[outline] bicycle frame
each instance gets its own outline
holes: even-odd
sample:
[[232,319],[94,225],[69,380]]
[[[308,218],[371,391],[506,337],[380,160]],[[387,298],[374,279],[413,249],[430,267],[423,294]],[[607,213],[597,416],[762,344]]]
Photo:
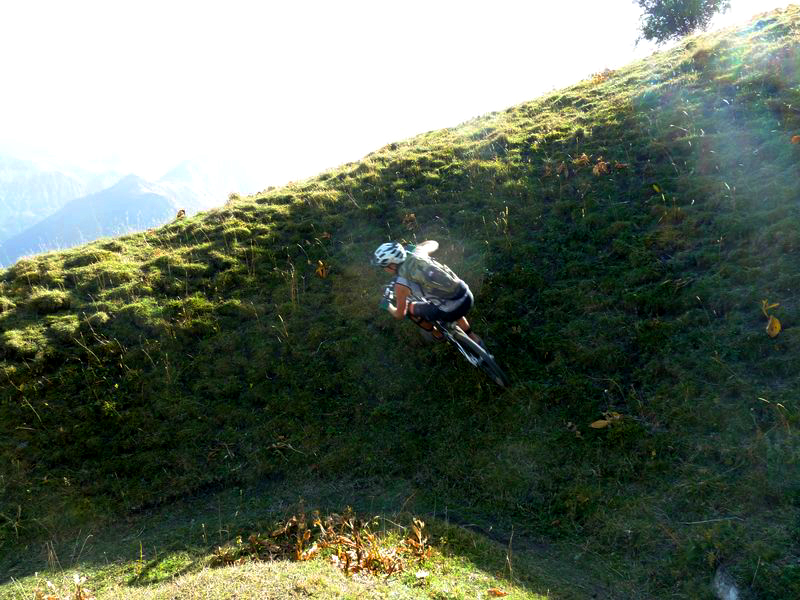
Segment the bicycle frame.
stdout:
[[[506,388],[510,383],[508,378],[485,348],[471,340],[455,322],[449,322],[438,320],[430,321],[435,329],[443,334],[443,340],[453,345],[472,367],[482,370],[487,375],[498,385]],[[394,287],[395,279],[384,287],[384,298],[393,303],[395,302]],[[413,294],[409,296],[409,301],[423,301]]]
[[[473,367],[479,367],[481,359],[467,352],[451,332],[459,326],[454,322],[436,321],[432,321],[433,326],[441,332],[446,340],[457,348],[458,350]],[[392,302],[395,302],[394,289],[395,279],[384,287],[384,296]],[[419,301],[425,301],[413,294],[408,297],[408,302]]]

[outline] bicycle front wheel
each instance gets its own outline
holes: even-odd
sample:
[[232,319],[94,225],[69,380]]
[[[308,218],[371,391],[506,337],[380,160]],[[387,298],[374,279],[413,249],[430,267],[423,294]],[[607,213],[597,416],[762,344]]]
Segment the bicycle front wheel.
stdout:
[[510,383],[509,379],[503,371],[497,364],[491,354],[473,340],[458,327],[453,333],[453,337],[463,350],[478,360],[470,362],[485,372],[493,382],[502,387],[507,387]]

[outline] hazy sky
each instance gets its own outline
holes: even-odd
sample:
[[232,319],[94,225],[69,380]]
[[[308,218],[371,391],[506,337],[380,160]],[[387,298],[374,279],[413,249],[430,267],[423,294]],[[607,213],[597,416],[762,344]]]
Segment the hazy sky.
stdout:
[[[240,1],[7,0],[0,4],[0,151],[45,151],[54,157],[85,164],[111,166],[155,179],[183,159],[205,156],[242,166],[261,187],[303,177],[360,157],[385,144],[429,130],[452,126],[484,113],[514,105],[607,68],[615,68],[654,51],[648,44],[637,47],[639,10],[632,0],[480,1],[457,0],[244,2]],[[789,4],[781,0],[732,0],[732,11],[716,21],[715,27],[742,22],[753,14]]]

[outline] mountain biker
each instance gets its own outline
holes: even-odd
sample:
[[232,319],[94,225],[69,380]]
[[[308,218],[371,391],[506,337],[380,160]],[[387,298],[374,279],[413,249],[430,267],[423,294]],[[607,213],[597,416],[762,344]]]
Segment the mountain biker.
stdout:
[[[408,249],[398,242],[387,242],[378,247],[371,262],[375,266],[379,266],[396,276],[394,284],[395,307],[386,298],[381,305],[395,318],[400,319],[407,316],[426,331],[431,332],[436,339],[442,339],[442,333],[433,329],[432,321],[457,322],[458,326],[477,343],[482,344],[481,339],[473,332],[465,316],[474,304],[473,295],[465,282],[456,276],[452,270],[429,257],[429,253],[438,248],[438,243],[430,241]],[[410,301],[411,294],[420,300]]]

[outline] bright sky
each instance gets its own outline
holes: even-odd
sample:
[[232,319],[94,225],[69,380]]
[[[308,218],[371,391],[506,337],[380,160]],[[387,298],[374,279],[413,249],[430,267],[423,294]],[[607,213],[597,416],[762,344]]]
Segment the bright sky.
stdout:
[[[551,89],[566,86],[602,69],[618,67],[652,52],[652,46],[634,44],[638,34],[639,9],[632,0],[501,0],[307,1],[207,1],[11,0],[0,3],[0,152],[42,152],[81,164],[110,166],[154,179],[182,160],[203,156],[241,166],[259,186],[254,190],[310,175],[360,157],[386,144],[434,129],[453,126],[478,115],[530,100]],[[788,5],[783,0],[732,0],[732,10],[714,23],[721,26],[743,22],[756,13]]]

